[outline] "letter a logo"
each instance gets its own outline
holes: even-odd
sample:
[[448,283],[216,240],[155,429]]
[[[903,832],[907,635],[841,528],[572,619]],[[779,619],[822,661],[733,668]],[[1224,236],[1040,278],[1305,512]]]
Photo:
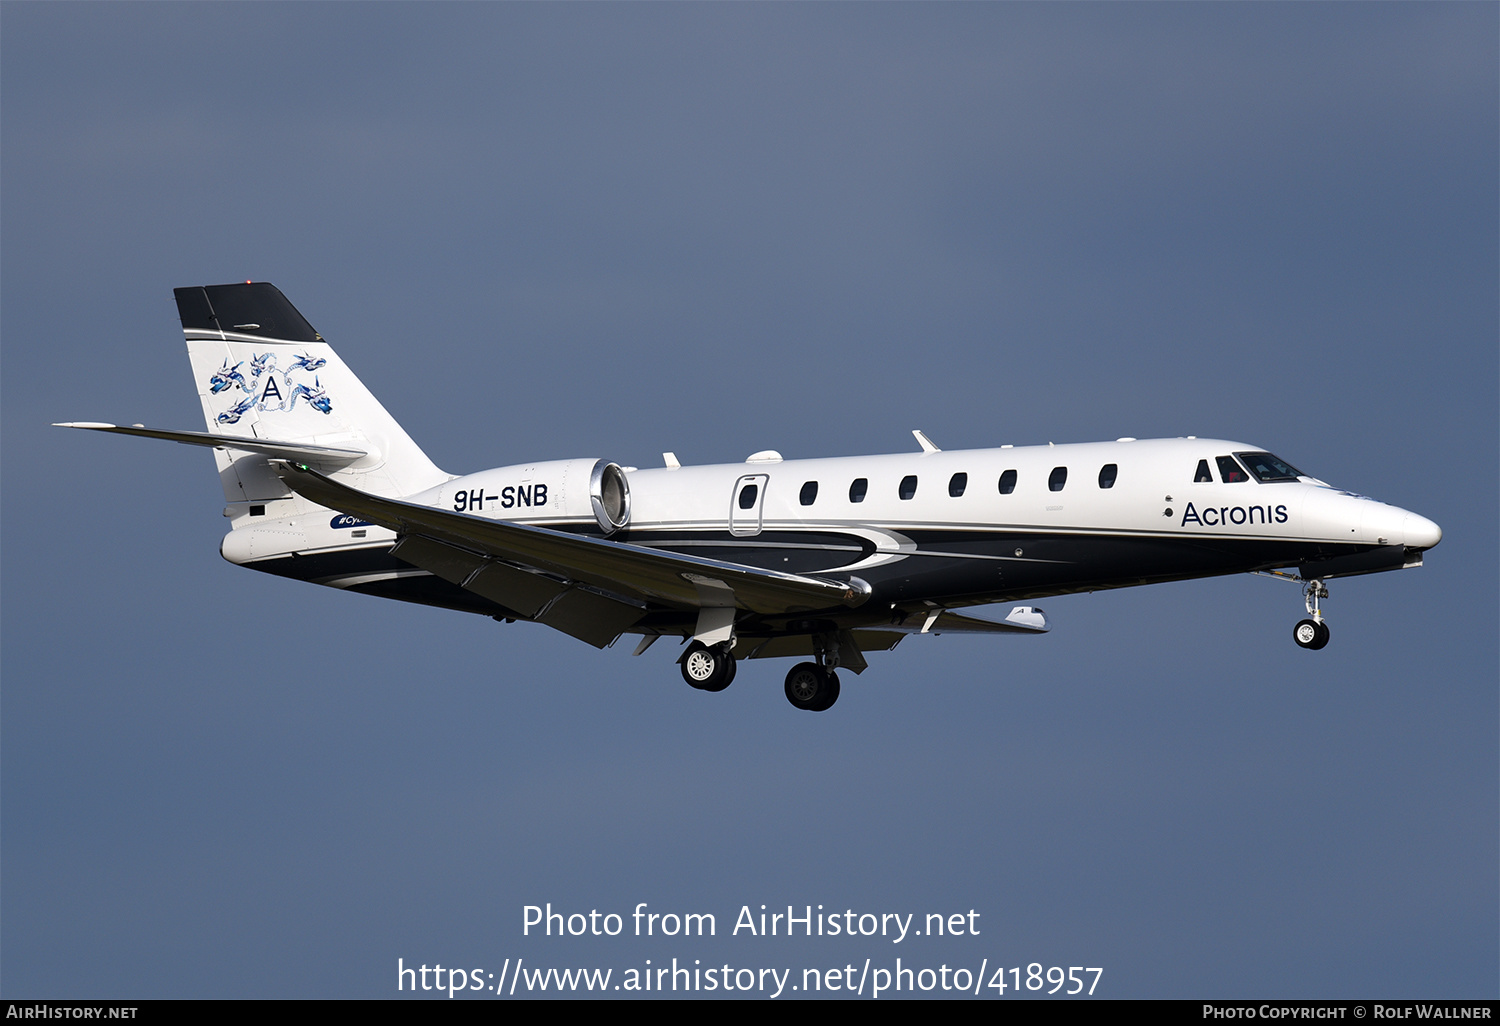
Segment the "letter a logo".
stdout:
[[278,404],[284,400],[277,385],[274,377],[268,377],[266,387],[261,398],[261,403],[268,403],[274,397]]

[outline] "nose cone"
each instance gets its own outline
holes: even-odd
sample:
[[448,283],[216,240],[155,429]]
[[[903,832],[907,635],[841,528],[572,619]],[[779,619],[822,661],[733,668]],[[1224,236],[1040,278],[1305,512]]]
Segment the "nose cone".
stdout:
[[1442,532],[1437,524],[1415,513],[1374,499],[1360,497],[1355,499],[1360,509],[1361,540],[1384,545],[1401,545],[1410,549],[1423,550],[1433,547],[1441,540]]
[[1404,521],[1403,530],[1406,547],[1425,550],[1438,544],[1442,536],[1441,528],[1434,522],[1414,513],[1408,513]]

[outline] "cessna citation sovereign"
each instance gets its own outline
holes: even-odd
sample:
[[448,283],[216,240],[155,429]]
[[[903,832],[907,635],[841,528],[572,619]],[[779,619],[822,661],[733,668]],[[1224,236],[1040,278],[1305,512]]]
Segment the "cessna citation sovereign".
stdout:
[[788,461],[772,450],[737,464],[684,467],[668,452],[662,468],[638,469],[595,458],[527,463],[456,477],[436,467],[276,287],[250,282],[174,290],[208,431],[170,431],[96,423],[62,425],[213,447],[232,525],[220,550],[230,563],[333,587],[552,627],[603,649],[624,634],[641,635],[637,656],[664,635],[682,638],[681,673],[693,688],[718,692],[732,683],[739,659],[804,657],[786,676],[785,695],[800,710],[826,711],[840,695],[838,668],[862,673],[867,652],[891,649],[909,633],[1037,634],[1049,629],[1041,609],[1019,605],[1001,619],[961,613],[965,607],[1241,572],[1269,573],[1302,583],[1308,615],[1293,630],[1297,645],[1320,650],[1330,638],[1320,607],[1327,579],[1417,566],[1442,536],[1438,525],[1414,513],[1327,485],[1254,445],[1194,437],[942,452],[918,431],[919,453]]

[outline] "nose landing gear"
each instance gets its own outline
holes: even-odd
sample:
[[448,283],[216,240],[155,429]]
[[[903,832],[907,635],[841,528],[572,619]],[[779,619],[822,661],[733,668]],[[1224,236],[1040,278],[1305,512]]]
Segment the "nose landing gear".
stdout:
[[1330,630],[1323,621],[1320,608],[1320,599],[1328,597],[1328,591],[1323,581],[1318,579],[1314,579],[1307,582],[1304,588],[1305,605],[1310,618],[1299,620],[1294,629],[1294,640],[1298,646],[1306,649],[1319,650],[1327,645],[1330,637]]

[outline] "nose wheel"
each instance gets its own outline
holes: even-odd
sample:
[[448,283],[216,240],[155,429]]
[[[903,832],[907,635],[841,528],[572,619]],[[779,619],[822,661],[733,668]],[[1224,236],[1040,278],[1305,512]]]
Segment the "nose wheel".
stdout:
[[1294,639],[1297,645],[1305,649],[1316,650],[1322,649],[1328,644],[1330,633],[1328,626],[1323,622],[1320,606],[1320,599],[1328,597],[1328,590],[1322,580],[1315,579],[1307,582],[1304,589],[1305,604],[1309,617],[1298,621],[1294,629]]
[[1329,641],[1330,633],[1326,624],[1310,619],[1301,619],[1294,628],[1294,639],[1297,645],[1303,648],[1315,650],[1325,647]]

